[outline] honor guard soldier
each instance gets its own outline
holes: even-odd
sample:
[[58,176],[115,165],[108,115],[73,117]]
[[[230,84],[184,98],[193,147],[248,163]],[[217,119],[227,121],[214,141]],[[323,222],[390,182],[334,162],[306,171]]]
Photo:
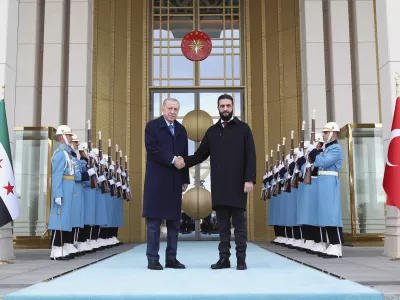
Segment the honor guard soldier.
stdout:
[[77,154],[80,148],[78,135],[73,134],[71,148],[72,148],[71,155],[72,153],[72,158],[75,164],[75,181],[73,198],[72,209],[71,221],[73,229],[74,235],[74,239],[73,243],[76,247],[77,250],[81,255],[91,250],[83,243],[79,239],[80,231],[84,229],[84,191],[83,182],[89,180],[89,176],[86,168],[82,164],[82,160],[78,159]]
[[71,258],[70,252],[66,246],[65,247],[66,240],[72,231],[71,216],[71,212],[75,179],[75,168],[69,147],[72,140],[72,132],[69,126],[61,125],[57,129],[56,136],[60,144],[58,148],[54,153],[52,159],[52,198],[48,229],[52,230],[52,250],[50,256],[51,259],[56,260],[67,260]]
[[[110,191],[105,192],[106,204],[107,224],[101,227],[100,238],[104,240],[103,243],[104,243],[109,247],[115,244],[115,243],[112,239],[112,232],[113,222],[112,224],[113,216],[114,212],[113,201],[114,200],[110,193]],[[108,177],[109,167],[107,161],[108,163],[108,155],[104,154],[103,153],[103,157],[100,163],[104,168],[104,173],[103,175],[105,178],[106,181]]]
[[334,122],[328,122],[323,129],[323,138],[325,143],[323,152],[319,154],[315,152],[309,156],[309,161],[319,168],[318,173],[319,177],[318,182],[318,187],[316,196],[318,202],[317,207],[319,226],[324,226],[326,229],[330,245],[320,256],[326,258],[338,258],[342,256],[342,248],[343,236],[342,229],[343,225],[342,220],[342,213],[340,195],[340,182],[338,177],[338,173],[342,167],[343,157],[343,151],[337,140],[338,134],[340,131],[338,124]]
[[[327,241],[326,232],[325,228],[320,226],[318,218],[318,206],[317,193],[319,181],[318,174],[318,167],[312,164],[311,165],[312,190],[311,194],[315,195],[310,203],[311,206],[310,209],[315,217],[316,221],[312,226],[313,236],[315,244],[310,250],[309,248],[309,253],[316,254],[320,254],[324,252],[327,248],[326,241]],[[313,145],[309,147],[308,153],[309,151],[308,157],[314,157],[319,154],[323,152],[323,139],[321,134],[316,134],[314,142],[313,140]]]
[[[96,189],[92,189],[90,180],[88,180],[83,182],[84,190],[83,189],[84,195],[84,230],[81,232],[84,232],[83,237],[79,239],[86,244],[87,248],[91,248],[90,252],[100,247],[92,236],[92,234],[94,238],[93,230],[93,226],[95,226],[95,219],[96,209],[95,211],[96,203]],[[92,176],[96,173],[95,168],[89,168],[89,154],[85,151],[89,151],[86,144],[80,148],[80,152],[81,158],[80,157],[81,163],[82,171],[87,171],[89,176]]]
[[93,226],[92,235],[92,239],[95,240],[99,247],[97,248],[104,249],[106,245],[103,240],[99,238],[101,230],[101,226],[107,225],[106,205],[106,201],[105,194],[102,194],[101,188],[99,182],[99,178],[100,176],[99,171],[100,169],[99,150],[98,148],[93,148],[90,154],[95,160],[95,164],[97,175],[97,180],[98,186],[95,190],[95,226]]

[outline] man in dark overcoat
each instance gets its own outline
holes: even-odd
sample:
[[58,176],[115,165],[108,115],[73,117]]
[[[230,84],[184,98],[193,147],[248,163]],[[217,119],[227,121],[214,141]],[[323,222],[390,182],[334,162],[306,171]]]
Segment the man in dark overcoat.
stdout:
[[221,119],[208,129],[199,147],[194,155],[176,159],[176,166],[189,168],[202,162],[210,156],[211,170],[211,181],[212,205],[216,213],[220,236],[219,253],[220,257],[219,261],[211,266],[212,269],[230,268],[230,254],[231,218],[235,236],[237,263],[237,270],[247,270],[246,261],[247,235],[245,213],[248,193],[252,191],[256,180],[256,157],[254,140],[250,127],[233,115],[234,107],[233,98],[229,95],[223,94],[218,99],[218,108]]
[[147,249],[146,253],[148,261],[148,268],[152,270],[162,270],[163,268],[159,261],[160,228],[162,220],[166,219],[167,231],[166,267],[182,269],[186,267],[176,259],[177,251],[177,244],[180,225],[182,196],[182,192],[186,190],[190,182],[188,169],[179,170],[173,165],[178,156],[184,156],[188,155],[188,141],[186,129],[180,123],[176,121],[179,111],[179,103],[176,99],[168,98],[163,102],[162,116],[147,123],[145,130],[145,144],[147,156],[146,163],[146,170],[143,201],[143,217],[146,218],[147,232]]

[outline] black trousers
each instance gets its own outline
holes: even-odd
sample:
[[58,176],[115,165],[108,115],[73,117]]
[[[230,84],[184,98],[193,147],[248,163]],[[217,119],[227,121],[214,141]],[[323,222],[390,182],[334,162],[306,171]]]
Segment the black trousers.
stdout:
[[78,237],[78,242],[85,242],[89,239],[90,235],[91,226],[87,225],[85,225],[84,228],[79,228]]
[[70,232],[68,231],[52,230],[51,245],[52,246],[56,246],[60,247],[67,243],[73,243],[74,232],[72,231]]
[[343,236],[342,227],[325,227],[329,239],[329,243],[334,245],[337,244],[343,244]]
[[234,228],[235,241],[236,247],[236,256],[238,260],[245,260],[246,256],[247,243],[247,234],[246,225],[245,210],[239,208],[224,206],[220,206],[216,208],[216,214],[219,230],[220,243],[219,244],[219,254],[221,259],[222,257],[229,258],[230,254],[231,218],[232,218],[232,224]]
[[[147,248],[146,253],[148,262],[158,262],[159,260],[160,237],[160,228],[162,220],[158,219],[146,218],[147,230]],[[177,251],[178,237],[180,226],[180,220],[166,220],[167,230],[167,240],[166,257],[166,261],[172,261],[176,259]]]

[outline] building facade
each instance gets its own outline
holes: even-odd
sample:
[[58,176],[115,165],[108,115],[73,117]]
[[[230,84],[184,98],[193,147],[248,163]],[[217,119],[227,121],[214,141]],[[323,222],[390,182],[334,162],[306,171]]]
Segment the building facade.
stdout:
[[[329,121],[335,121],[342,127],[348,124],[382,124],[380,142],[386,154],[396,96],[396,72],[400,73],[400,43],[398,37],[400,2],[395,0],[166,0],[0,0],[0,82],[6,85],[6,104],[10,136],[16,153],[14,127],[54,127],[67,123],[82,140],[86,140],[86,120],[92,120],[93,141],[98,131],[102,130],[103,140],[112,139],[129,157],[131,185],[134,201],[124,206],[125,226],[119,231],[123,241],[144,241],[146,237],[145,223],[141,216],[145,166],[144,127],[147,121],[161,114],[161,101],[169,95],[181,100],[180,120],[192,110],[200,109],[209,113],[213,120],[217,120],[216,99],[221,93],[231,93],[235,99],[235,114],[250,124],[255,137],[257,156],[257,177],[262,179],[265,169],[265,156],[294,129],[297,145],[303,120],[306,120],[306,136],[310,134],[312,111],[316,110],[316,129],[320,129]],[[274,233],[266,226],[267,204],[259,199],[260,184],[256,184],[254,193],[249,197],[247,214],[249,239],[258,241],[271,239]],[[197,29],[205,32],[212,38],[213,48],[211,55],[203,62],[191,62],[184,57],[180,48],[181,39],[186,33]],[[4,230],[3,243],[11,240],[9,228]],[[192,151],[198,145],[193,140]]]

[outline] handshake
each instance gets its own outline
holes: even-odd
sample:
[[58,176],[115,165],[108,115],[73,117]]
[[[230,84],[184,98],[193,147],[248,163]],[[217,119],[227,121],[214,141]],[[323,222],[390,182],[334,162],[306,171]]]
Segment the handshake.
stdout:
[[174,162],[174,166],[178,169],[181,169],[185,167],[185,163],[183,158],[180,156],[176,157],[176,158]]

